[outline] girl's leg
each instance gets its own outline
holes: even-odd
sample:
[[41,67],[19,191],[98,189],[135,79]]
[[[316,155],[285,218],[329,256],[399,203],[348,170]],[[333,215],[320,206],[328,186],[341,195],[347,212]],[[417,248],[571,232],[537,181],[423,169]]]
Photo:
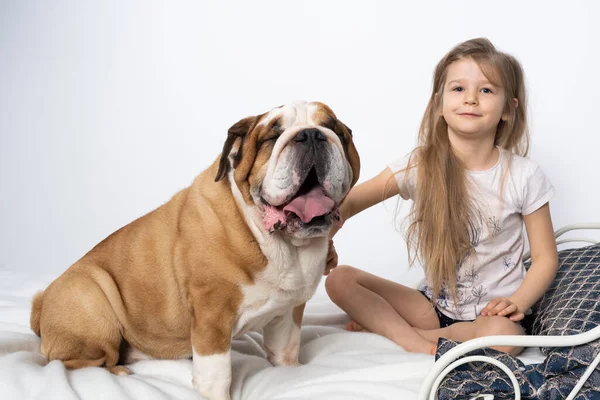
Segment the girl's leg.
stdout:
[[413,327],[429,330],[439,328],[439,322],[436,314],[429,300],[418,291],[349,266],[339,266],[330,272],[327,278],[325,286],[328,294],[334,303],[344,310],[352,319],[370,331],[382,335],[398,344],[408,351],[431,354],[435,351],[436,343],[421,336]]
[[[520,324],[510,321],[507,317],[495,316],[485,317],[481,316],[472,322],[460,322],[444,328],[430,330],[424,329],[415,329],[420,335],[430,341],[437,343],[438,339],[442,337],[461,342],[480,337],[496,335],[524,335],[524,330]],[[523,349],[522,347],[506,346],[491,347],[496,350],[505,352],[515,356],[519,354]]]

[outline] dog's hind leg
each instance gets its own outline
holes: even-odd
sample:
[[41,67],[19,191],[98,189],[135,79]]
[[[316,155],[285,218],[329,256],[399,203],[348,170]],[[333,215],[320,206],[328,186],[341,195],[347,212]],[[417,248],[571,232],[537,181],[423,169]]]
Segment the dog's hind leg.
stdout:
[[72,274],[68,272],[50,286],[44,293],[43,304],[41,305],[40,320],[41,352],[49,360],[61,360],[67,369],[75,369],[93,366],[104,366],[111,372],[118,374],[131,373],[127,368],[115,368],[119,359],[119,348],[123,339],[121,331],[122,327],[105,294],[94,279],[83,273]]

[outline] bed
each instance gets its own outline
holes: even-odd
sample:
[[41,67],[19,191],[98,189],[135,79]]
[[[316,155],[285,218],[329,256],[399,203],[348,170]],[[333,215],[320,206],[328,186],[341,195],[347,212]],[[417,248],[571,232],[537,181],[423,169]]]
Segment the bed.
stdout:
[[[301,366],[296,368],[274,367],[268,363],[262,345],[262,335],[257,332],[249,332],[240,339],[234,340],[232,356],[233,376],[231,391],[233,399],[414,399],[436,398],[436,379],[445,368],[463,354],[476,348],[488,345],[504,344],[502,337],[484,338],[490,341],[472,341],[462,345],[453,344],[445,355],[437,354],[437,363],[433,356],[409,353],[385,338],[369,333],[347,332],[342,329],[348,321],[344,313],[329,300],[323,290],[319,290],[307,305],[303,325],[300,358]],[[58,361],[48,362],[38,353],[39,339],[29,330],[29,314],[31,297],[37,291],[47,286],[56,276],[36,276],[0,269],[0,400],[20,399],[201,399],[191,386],[191,360],[161,361],[140,361],[129,366],[135,374],[128,376],[115,376],[100,368],[91,368],[69,371]],[[537,347],[537,338],[526,338],[533,346],[525,350],[518,358],[521,366],[537,365],[546,359]]]

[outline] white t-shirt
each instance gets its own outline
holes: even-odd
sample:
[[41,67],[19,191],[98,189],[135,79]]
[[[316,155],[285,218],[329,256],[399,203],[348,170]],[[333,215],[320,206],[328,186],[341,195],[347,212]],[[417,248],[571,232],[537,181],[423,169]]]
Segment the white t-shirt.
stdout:
[[[473,233],[473,251],[460,266],[457,272],[457,304],[455,305],[447,289],[443,286],[437,300],[437,308],[448,317],[459,320],[474,320],[490,300],[499,297],[509,297],[518,289],[526,273],[522,260],[524,249],[524,236],[522,216],[532,213],[548,202],[554,196],[554,188],[537,163],[499,148],[499,160],[493,167],[484,171],[466,171],[471,180],[471,194],[476,199],[481,222]],[[408,155],[390,164],[389,168],[395,175],[401,197],[406,200],[415,198],[417,173],[416,168],[400,172],[408,164]],[[418,288],[431,298],[434,293],[424,278]]]

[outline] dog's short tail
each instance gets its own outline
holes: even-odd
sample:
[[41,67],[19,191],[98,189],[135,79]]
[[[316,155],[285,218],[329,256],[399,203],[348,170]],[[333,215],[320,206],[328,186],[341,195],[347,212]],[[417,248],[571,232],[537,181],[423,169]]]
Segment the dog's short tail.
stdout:
[[43,297],[44,291],[39,291],[41,292],[36,293],[33,298],[30,319],[30,326],[33,331],[36,335],[41,337],[40,332],[40,320],[41,312],[43,301]]

